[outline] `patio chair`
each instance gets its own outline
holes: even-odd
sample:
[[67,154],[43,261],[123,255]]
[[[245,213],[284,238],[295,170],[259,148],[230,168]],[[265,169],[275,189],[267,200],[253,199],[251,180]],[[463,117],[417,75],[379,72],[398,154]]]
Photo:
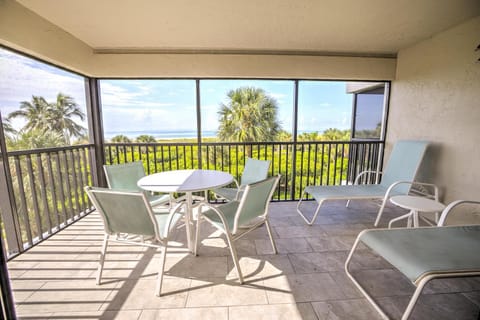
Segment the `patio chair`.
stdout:
[[[391,196],[398,195],[405,195],[409,193],[413,185],[417,186],[424,189],[434,189],[434,198],[438,201],[438,191],[436,186],[432,184],[418,182],[414,181],[428,145],[429,143],[425,141],[411,141],[406,140],[395,143],[386,168],[381,177],[381,182],[378,184],[367,184],[359,185],[358,183],[363,176],[370,173],[376,174],[378,172],[367,171],[361,172],[355,180],[354,185],[338,186],[307,186],[302,193],[301,197],[297,205],[297,211],[308,225],[312,225],[316,219],[322,205],[325,200],[339,200],[343,199],[347,200],[347,208],[351,199],[383,199],[383,201],[376,218],[374,225],[377,226],[379,222],[387,201]],[[306,194],[310,194],[315,199],[318,204],[311,220],[306,217],[305,213],[301,211],[300,207]]]
[[249,184],[266,179],[268,174],[268,170],[270,165],[270,160],[260,160],[247,157],[244,169],[240,179],[240,185],[237,180],[234,180],[236,187],[234,188],[219,188],[212,190],[218,198],[225,199],[229,201],[239,199],[246,185]]
[[345,269],[347,275],[377,311],[385,319],[390,319],[354,277],[349,270],[349,266],[356,248],[361,242],[367,246],[390,263],[417,286],[401,318],[408,319],[425,285],[432,279],[476,276],[480,276],[480,256],[478,251],[480,247],[480,225],[458,226],[444,226],[445,219],[453,208],[465,203],[480,204],[480,201],[470,201],[460,200],[452,203],[444,209],[437,227],[406,228],[394,229],[379,229],[363,230],[358,236],[346,260]]
[[[274,254],[278,252],[273,237],[268,217],[268,206],[280,178],[280,175],[260,181],[246,185],[244,191],[240,200],[235,200],[215,206],[205,203],[200,204],[198,209],[197,234],[194,253],[197,254],[198,241],[198,237],[200,233],[200,227],[202,220],[206,220],[226,236],[228,244],[237,272],[240,283],[243,284],[244,280],[240,267],[238,258],[234,242],[248,233],[265,224],[271,243]],[[202,211],[205,207],[206,211]]]
[[[125,191],[141,191],[142,189],[138,187],[137,182],[139,179],[145,176],[145,171],[141,161],[137,161],[133,162],[113,165],[105,165],[103,166],[105,173],[108,186],[111,189]],[[154,195],[151,193],[147,193],[146,195],[149,201],[152,206],[164,205],[170,203],[174,196],[168,194]]]
[[85,189],[90,199],[102,218],[104,223],[105,236],[100,256],[99,265],[96,280],[97,285],[101,285],[101,280],[105,258],[109,241],[121,242],[122,243],[158,248],[163,248],[160,267],[158,274],[155,292],[157,296],[161,296],[161,291],[169,234],[181,217],[180,209],[184,203],[179,203],[171,210],[165,207],[153,209],[152,208],[144,192],[129,192],[119,191],[103,188],[95,188],[86,186]]

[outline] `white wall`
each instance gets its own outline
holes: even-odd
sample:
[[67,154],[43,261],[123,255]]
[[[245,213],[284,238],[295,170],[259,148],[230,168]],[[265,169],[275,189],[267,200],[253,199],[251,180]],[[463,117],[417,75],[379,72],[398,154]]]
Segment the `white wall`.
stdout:
[[428,159],[432,180],[442,187],[444,201],[449,202],[455,199],[480,199],[480,61],[480,51],[474,51],[480,43],[480,16],[438,34],[427,40],[400,51],[398,56],[396,78],[392,85],[387,137],[388,149],[399,139],[422,139],[432,141],[435,145]]

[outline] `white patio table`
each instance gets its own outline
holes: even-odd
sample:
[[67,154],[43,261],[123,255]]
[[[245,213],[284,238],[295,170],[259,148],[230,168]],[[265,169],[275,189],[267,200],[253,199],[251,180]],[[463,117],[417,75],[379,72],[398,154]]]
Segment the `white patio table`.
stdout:
[[231,183],[235,180],[231,174],[224,172],[212,170],[202,170],[196,169],[194,170],[176,170],[157,173],[146,176],[140,179],[136,184],[142,189],[155,192],[172,193],[185,193],[186,197],[186,222],[187,244],[190,252],[193,252],[194,241],[192,228],[193,220],[193,198],[192,193],[221,187]]

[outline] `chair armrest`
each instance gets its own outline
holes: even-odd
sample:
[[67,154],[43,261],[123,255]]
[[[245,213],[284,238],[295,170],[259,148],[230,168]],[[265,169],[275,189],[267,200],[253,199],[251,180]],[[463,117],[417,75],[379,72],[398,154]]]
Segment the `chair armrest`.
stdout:
[[438,223],[437,226],[440,227],[444,226],[446,220],[452,209],[462,204],[480,204],[480,201],[468,200],[457,200],[452,202],[443,210]]
[[376,179],[378,183],[378,175],[380,175],[384,172],[379,171],[367,170],[364,171],[360,172],[356,177],[353,184],[356,185],[357,185],[359,181],[364,175],[373,173],[373,174],[377,175]]
[[439,191],[438,187],[434,184],[414,181],[397,181],[390,185],[388,189],[387,190],[385,197],[389,197],[390,193],[398,186],[402,184],[407,184],[420,186],[424,188],[427,187],[432,188],[433,192],[433,194],[429,194],[426,192],[422,193],[423,195],[433,199],[436,201],[439,201]]
[[203,202],[198,206],[198,219],[197,223],[200,223],[200,218],[203,214],[202,213],[202,207],[206,207],[208,208],[217,214],[220,218],[226,229],[227,227],[228,229],[228,224],[226,219],[223,213],[218,208],[218,206],[215,206],[211,204]]
[[[412,184],[414,186],[419,186],[423,189],[416,192],[420,193],[418,194],[432,198],[436,201],[439,201],[439,188],[434,184],[430,183],[426,183],[414,181]],[[430,188],[430,191],[434,191],[429,193],[428,190],[429,192],[428,188]]]

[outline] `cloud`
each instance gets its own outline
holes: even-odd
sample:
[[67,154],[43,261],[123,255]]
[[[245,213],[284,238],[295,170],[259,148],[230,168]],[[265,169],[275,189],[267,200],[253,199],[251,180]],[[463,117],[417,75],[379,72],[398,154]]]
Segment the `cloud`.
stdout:
[[[84,78],[49,65],[40,63],[36,61],[8,51],[0,48],[0,109],[3,117],[14,111],[19,109],[20,102],[25,101],[31,101],[33,95],[43,97],[49,102],[54,102],[58,93],[63,93],[72,96],[80,107],[83,112],[86,112],[86,104]],[[24,123],[20,121],[14,121],[14,126],[18,128]],[[82,125],[86,128],[86,121]]]

